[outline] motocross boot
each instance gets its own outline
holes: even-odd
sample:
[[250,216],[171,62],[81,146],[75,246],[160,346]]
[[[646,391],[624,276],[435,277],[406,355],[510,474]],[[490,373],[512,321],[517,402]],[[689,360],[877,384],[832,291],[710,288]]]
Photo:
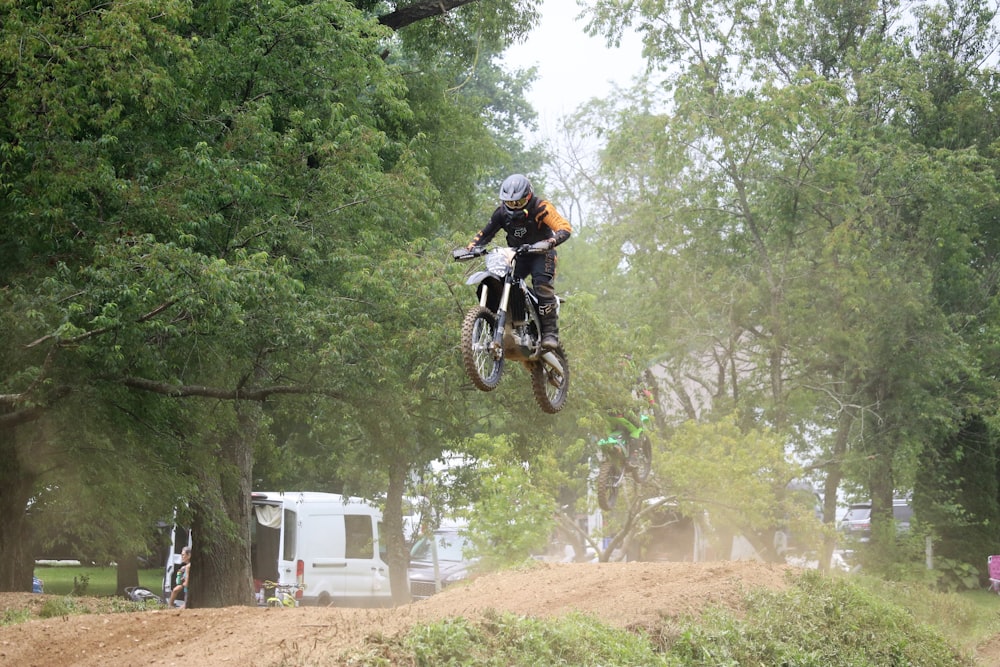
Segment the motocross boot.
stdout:
[[556,311],[556,304],[548,304],[540,305],[539,310],[542,337],[541,344],[542,348],[548,350],[553,350],[558,348],[560,343],[558,335],[558,315]]

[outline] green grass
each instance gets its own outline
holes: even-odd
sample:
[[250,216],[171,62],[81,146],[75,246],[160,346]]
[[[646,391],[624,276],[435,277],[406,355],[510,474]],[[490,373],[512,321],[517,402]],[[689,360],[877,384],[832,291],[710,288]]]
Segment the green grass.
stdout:
[[[117,572],[116,567],[86,566],[35,566],[34,575],[43,580],[45,594],[63,595],[112,596],[116,594]],[[163,568],[139,570],[139,584],[160,595],[162,586]]]
[[[908,600],[919,608],[917,614],[893,600],[909,597],[910,592],[877,590],[854,580],[806,572],[787,591],[752,591],[746,594],[741,613],[715,608],[698,617],[664,619],[648,627],[628,631],[609,628],[588,617],[575,615],[555,620],[540,620],[493,612],[477,623],[459,618],[413,628],[404,638],[371,637],[364,648],[329,662],[357,667],[387,667],[391,665],[489,667],[529,665],[536,667],[563,665],[613,667],[634,665],[676,667],[741,667],[745,665],[793,665],[797,667],[869,667],[876,666],[971,667],[974,663],[969,650],[948,633],[952,621],[941,616],[956,613],[963,619],[974,613],[977,603],[952,594],[943,599],[923,588],[923,596]],[[919,619],[937,620],[936,625]]]

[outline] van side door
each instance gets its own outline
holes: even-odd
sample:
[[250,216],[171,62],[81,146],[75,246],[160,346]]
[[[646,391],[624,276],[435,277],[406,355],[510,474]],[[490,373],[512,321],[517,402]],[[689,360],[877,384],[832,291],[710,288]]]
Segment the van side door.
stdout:
[[300,541],[300,558],[304,559],[305,585],[304,596],[311,601],[326,605],[340,599],[344,593],[344,575],[347,565],[344,555],[344,525],[343,516],[337,508],[330,509],[309,508],[310,512],[303,522],[308,526],[308,535]]
[[380,552],[380,542],[378,538],[378,517],[372,513],[354,514],[344,514],[345,528],[345,553],[347,565],[345,576],[345,594],[347,598],[356,600],[363,599],[371,600],[372,596],[381,596],[390,595],[387,566]]

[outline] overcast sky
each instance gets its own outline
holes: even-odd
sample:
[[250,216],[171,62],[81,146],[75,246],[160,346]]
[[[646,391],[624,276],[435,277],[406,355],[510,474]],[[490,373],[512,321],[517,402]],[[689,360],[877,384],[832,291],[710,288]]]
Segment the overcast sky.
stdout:
[[588,37],[583,30],[587,21],[575,19],[581,12],[576,0],[542,0],[540,24],[529,34],[526,43],[511,45],[505,55],[505,62],[517,67],[538,66],[538,77],[533,87],[530,102],[539,114],[539,125],[543,136],[555,131],[561,118],[570,114],[581,104],[592,98],[605,98],[616,84],[620,87],[628,87],[633,77],[641,73],[644,67],[639,36],[633,33],[626,34],[620,48],[608,48],[602,37]]

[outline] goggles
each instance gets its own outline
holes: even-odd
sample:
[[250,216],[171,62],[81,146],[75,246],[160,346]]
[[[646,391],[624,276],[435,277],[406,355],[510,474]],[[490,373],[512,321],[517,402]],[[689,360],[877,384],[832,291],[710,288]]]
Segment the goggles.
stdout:
[[517,200],[504,200],[503,202],[506,207],[513,210],[518,210],[524,207],[527,203],[530,198],[530,194]]

